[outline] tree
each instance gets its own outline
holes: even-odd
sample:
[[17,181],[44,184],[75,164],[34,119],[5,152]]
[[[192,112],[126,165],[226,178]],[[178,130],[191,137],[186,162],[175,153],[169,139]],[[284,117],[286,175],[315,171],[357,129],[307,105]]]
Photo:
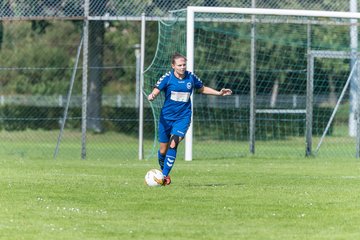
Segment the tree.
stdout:
[[3,24],[1,20],[0,23],[0,51],[2,47],[3,37]]
[[[104,22],[100,21],[89,21],[89,86],[88,105],[87,109],[88,117],[88,122],[87,126],[95,132],[102,132],[101,116],[102,94],[102,81],[103,61],[104,43],[104,39],[105,31]],[[92,0],[90,3],[90,15],[104,16],[105,12],[107,1],[101,1]]]
[[101,21],[93,21],[89,23],[89,76],[89,84],[88,107],[87,111],[88,115],[88,128],[96,132],[102,132],[102,127],[100,119],[101,117],[102,93],[102,80],[103,54],[104,32],[105,34],[104,23]]

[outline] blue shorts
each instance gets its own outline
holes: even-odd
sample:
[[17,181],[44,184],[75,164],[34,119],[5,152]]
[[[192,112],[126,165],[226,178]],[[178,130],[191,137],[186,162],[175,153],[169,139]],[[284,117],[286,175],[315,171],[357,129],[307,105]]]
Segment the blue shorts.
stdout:
[[159,142],[164,143],[169,142],[171,135],[176,135],[181,137],[184,138],[187,131],[190,125],[191,119],[191,117],[175,120],[167,120],[160,116],[159,127],[158,126],[159,132]]

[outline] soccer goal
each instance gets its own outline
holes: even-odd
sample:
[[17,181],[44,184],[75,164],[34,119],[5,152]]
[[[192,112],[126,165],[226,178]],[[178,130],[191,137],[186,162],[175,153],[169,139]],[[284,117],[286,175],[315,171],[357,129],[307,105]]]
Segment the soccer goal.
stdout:
[[[168,69],[171,54],[176,51],[186,55],[188,60],[187,67],[189,71],[194,71],[203,81],[208,86],[218,89],[224,87],[233,89],[233,96],[222,98],[193,94],[193,119],[185,141],[185,159],[202,158],[239,157],[250,153],[260,156],[272,156],[287,157],[303,155],[309,156],[313,154],[312,145],[320,141],[322,134],[326,132],[327,140],[337,146],[321,153],[330,156],[344,156],[344,152],[353,156],[356,145],[354,137],[349,136],[348,130],[350,97],[351,88],[342,94],[351,72],[351,62],[356,62],[357,54],[349,54],[355,50],[351,44],[350,29],[356,27],[359,13],[316,11],[242,8],[194,7],[189,7],[183,11],[174,11],[169,18],[159,23],[159,34],[158,49],[151,65],[145,72],[145,92],[149,92],[154,83],[162,73]],[[344,52],[347,57],[332,58],[316,56],[316,51],[339,54]],[[152,105],[155,118],[160,111],[162,99]],[[335,107],[339,113],[333,118]],[[353,73],[352,78],[357,79],[357,74]],[[342,101],[338,104],[340,96]]]

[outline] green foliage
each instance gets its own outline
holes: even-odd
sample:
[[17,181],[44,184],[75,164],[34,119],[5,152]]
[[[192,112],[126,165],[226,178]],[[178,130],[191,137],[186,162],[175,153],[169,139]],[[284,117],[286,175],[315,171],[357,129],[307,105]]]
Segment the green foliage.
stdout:
[[[194,124],[196,131],[196,135],[199,139],[206,140],[221,140],[226,138],[226,136],[233,136],[232,141],[245,141],[248,139],[249,125],[249,109],[203,108],[197,108],[194,114]],[[12,106],[5,106],[0,109],[0,115],[3,120],[0,124],[0,129],[4,129],[8,131],[31,129],[43,129],[48,130],[59,129],[60,125],[60,120],[63,116],[63,108],[59,107]],[[294,114],[259,114],[256,123],[257,127],[256,136],[258,140],[268,140],[268,136],[272,137],[270,140],[304,136],[305,130],[305,119],[304,115]],[[138,133],[138,111],[136,108],[116,107],[102,107],[102,113],[103,123],[105,131],[112,131],[126,134],[130,136],[136,137]],[[313,136],[321,135],[332,112],[332,108],[314,108],[314,117]],[[67,129],[81,129],[81,108],[70,108],[66,125]],[[154,128],[154,124],[150,107],[145,109],[145,116],[144,131],[152,135]],[[229,117],[219,122],[219,116],[225,116]],[[331,135],[333,129],[333,125],[329,130],[328,134]],[[208,128],[203,128],[204,124]]]
[[[16,131],[29,129],[36,130],[38,129],[49,130],[59,129],[63,116],[64,109],[61,107],[47,107],[25,106],[15,106],[5,105],[4,107],[0,107],[0,115],[2,119],[0,122],[0,129],[3,129],[7,131]],[[114,107],[102,107],[102,113],[103,123],[105,131],[110,131],[127,134],[127,135],[136,137],[138,133],[138,110],[135,108],[128,108],[124,107],[120,108]],[[70,108],[68,112],[68,118],[66,121],[66,128],[71,129],[81,129],[81,115],[82,113],[81,108]],[[148,133],[152,136],[154,129],[154,124],[150,108],[145,108],[144,115],[145,115],[144,124],[144,131]]]
[[[41,94],[48,95],[62,93],[66,93],[74,64],[76,52],[81,37],[82,25],[81,21],[24,21],[16,23],[5,22],[3,31],[4,39],[0,64],[3,68],[0,73],[1,92],[8,94],[18,93],[23,94]],[[212,75],[220,77],[220,72],[224,71],[231,77],[221,80],[209,80],[209,86],[216,87],[222,84],[235,89],[248,81],[250,66],[249,62],[250,54],[251,25],[242,23],[198,22],[196,26],[197,45],[195,59],[197,71],[200,77],[206,79]],[[281,85],[290,79],[295,79],[300,83],[305,75],[301,73],[306,67],[307,41],[307,24],[258,23],[256,27],[257,47],[257,63],[258,85],[263,86],[262,91],[268,92],[270,84],[266,81],[274,82],[276,77]],[[140,44],[140,22],[120,21],[105,22],[105,43],[103,47],[104,54],[102,76],[102,88],[105,93],[114,93],[134,91],[136,87],[134,83],[135,73],[135,44]],[[161,30],[159,48],[166,48],[165,53],[156,52],[158,29],[156,22],[147,22],[145,64],[149,65],[153,63],[168,69],[168,58],[175,50],[185,54],[185,21],[176,23],[168,21]],[[336,26],[319,24],[311,27],[311,49],[347,50],[349,40],[348,27],[342,25]],[[335,70],[336,75],[348,70],[348,65],[329,62],[320,62],[319,67]],[[81,92],[81,69],[77,70],[75,90]],[[164,54],[165,62],[152,62],[152,57],[156,54]],[[201,43],[211,44],[217,55],[210,55],[207,51],[209,46]],[[170,36],[172,40],[165,40],[168,45],[162,45],[162,36]],[[325,1],[320,1],[313,5],[326,5]],[[298,84],[297,90],[301,85],[303,91],[306,85]],[[238,76],[234,78],[235,71],[241,72]],[[270,74],[265,72],[270,70],[277,71]],[[329,74],[324,73],[324,78],[328,78]],[[279,7],[288,3],[279,3]]]
[[[57,93],[67,93],[69,82],[72,72],[73,65],[75,58],[74,50],[80,42],[80,34],[71,22],[55,22],[46,26],[46,32],[42,30],[31,31],[31,22],[24,23],[5,23],[5,27],[4,47],[1,51],[4,57],[0,59],[0,65],[5,68],[0,73],[0,83],[2,87],[1,92],[8,94],[18,93],[23,94],[34,94],[51,95]],[[62,39],[62,36],[68,36],[65,43]]]
[[[229,141],[247,141],[249,134],[249,109],[247,108],[230,109],[226,108],[197,108],[194,114],[194,127],[197,140],[221,140],[226,139]],[[258,113],[256,119],[256,139],[260,141],[286,139],[294,137],[305,137],[306,123],[305,114],[283,113]],[[322,134],[330,117],[332,112],[332,108],[314,108],[313,111],[313,136],[318,136]],[[334,126],[331,126],[327,134],[331,136]],[[219,118],[223,115],[223,119]],[[206,125],[206,128],[202,127]]]
[[[104,71],[103,82],[106,93],[111,93],[114,84],[110,83],[116,83],[120,86],[114,90],[123,90],[127,92],[134,92],[135,88],[135,65],[136,61],[135,54],[135,45],[140,43],[140,22],[133,22],[115,21],[110,23],[110,27],[106,29],[105,38],[106,45],[104,47],[104,66],[120,66],[120,69],[115,71]],[[111,87],[105,87],[109,82]],[[120,80],[121,84],[118,84]]]
[[[9,22],[3,23],[4,27],[4,40],[1,52],[0,66],[2,66],[0,73],[1,94],[40,94],[45,95],[62,94],[66,94],[69,88],[69,84],[72,74],[76,55],[76,51],[80,42],[82,27],[82,21],[24,21],[20,22]],[[105,43],[102,47],[104,52],[102,79],[103,91],[108,94],[125,92],[126,93],[135,91],[135,45],[140,43],[140,22],[111,21],[107,23],[105,30]],[[147,36],[146,63],[150,64],[151,56],[156,52],[157,26],[157,22],[151,22],[147,24],[148,29]],[[81,62],[82,56],[81,54],[80,64],[76,74],[74,92],[81,92]]]
[[39,21],[34,21],[30,22],[32,23],[32,28],[31,26],[32,31],[33,31],[38,34],[44,34],[46,32],[46,28],[51,24],[49,21],[41,20]]

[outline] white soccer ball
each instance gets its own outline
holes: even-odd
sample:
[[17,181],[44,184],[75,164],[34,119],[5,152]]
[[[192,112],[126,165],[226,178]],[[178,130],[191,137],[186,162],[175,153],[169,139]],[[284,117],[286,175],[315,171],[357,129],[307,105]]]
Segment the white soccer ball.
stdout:
[[152,169],[148,171],[145,176],[145,182],[148,186],[152,187],[157,186],[162,186],[164,177],[161,171],[157,169]]

